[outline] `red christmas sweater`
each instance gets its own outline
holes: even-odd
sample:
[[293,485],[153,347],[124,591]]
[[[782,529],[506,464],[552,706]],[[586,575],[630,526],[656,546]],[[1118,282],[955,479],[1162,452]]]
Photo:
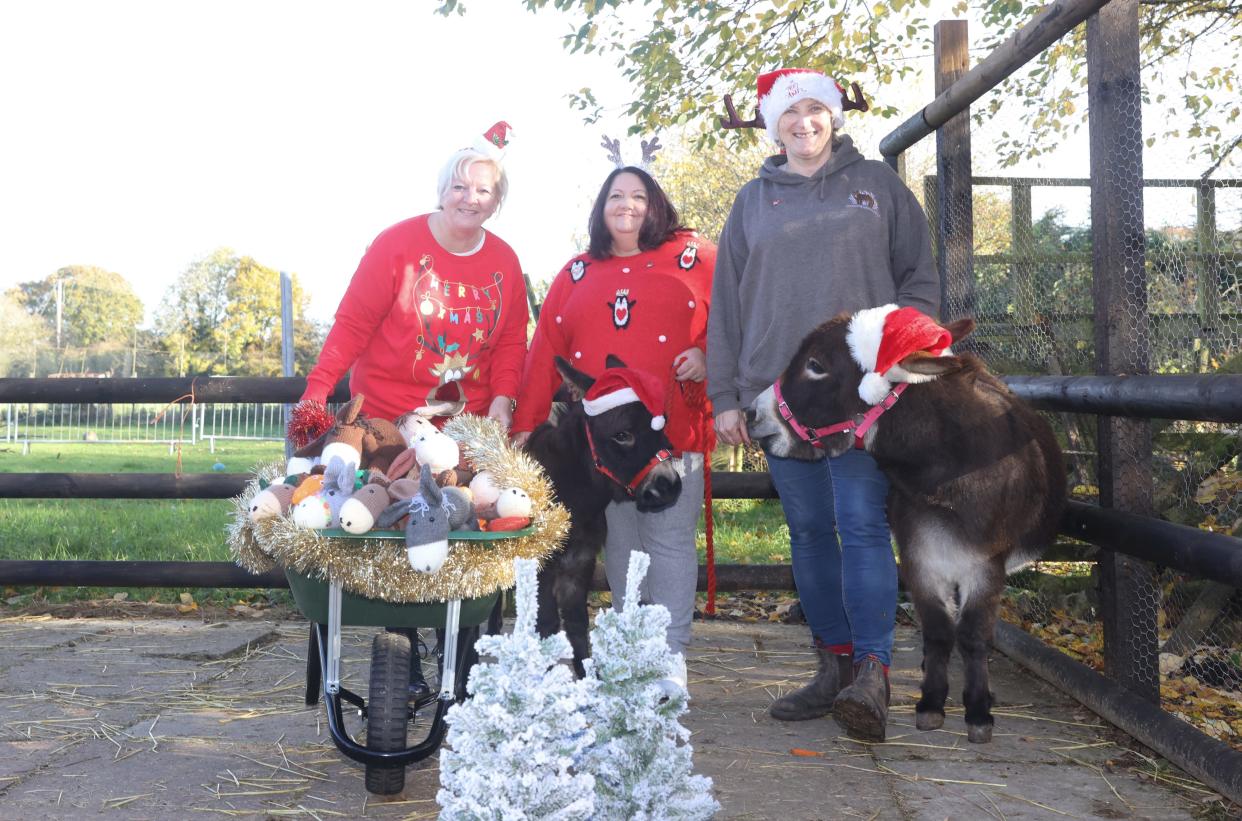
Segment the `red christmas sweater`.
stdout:
[[436,398],[457,399],[451,383],[456,382],[467,401],[467,412],[485,415],[495,394],[516,397],[526,347],[527,297],[519,261],[510,246],[488,231],[481,250],[462,257],[444,250],[431,234],[427,214],[402,221],[381,233],[366,251],[336,312],[335,320],[302,398],[324,401],[344,373],[351,368],[350,391],[365,396],[363,410],[370,416],[393,419]]
[[607,354],[620,357],[628,366],[654,374],[666,383],[666,433],[677,451],[707,451],[711,443],[711,409],[705,397],[704,383],[678,383],[674,378],[673,359],[688,348],[698,347],[706,352],[706,326],[716,253],[716,246],[692,232],[681,232],[658,248],[632,256],[596,260],[585,254],[574,257],[554,279],[543,305],[527,359],[513,429],[527,432],[547,419],[553,396],[562,381],[552,358],[559,354],[585,373],[596,375],[604,369]]

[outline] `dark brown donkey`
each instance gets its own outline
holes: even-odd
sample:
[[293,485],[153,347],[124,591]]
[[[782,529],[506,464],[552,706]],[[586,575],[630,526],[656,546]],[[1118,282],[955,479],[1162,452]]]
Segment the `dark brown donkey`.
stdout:
[[[539,573],[537,629],[544,637],[555,633],[563,626],[574,652],[574,669],[580,678],[584,673],[583,660],[590,655],[587,599],[597,555],[603,546],[607,531],[604,510],[611,501],[635,503],[640,511],[659,511],[676,503],[681,490],[681,479],[668,456],[672,448],[664,432],[651,429],[652,415],[640,401],[628,402],[594,416],[587,416],[580,399],[596,381],[557,356],[556,364],[574,401],[555,407],[551,419],[533,431],[525,448],[546,469],[559,500],[571,515],[571,526],[565,545],[550,557]],[[621,361],[609,355],[608,368],[625,367]]]
[[[902,579],[914,602],[922,626],[924,650],[922,696],[915,709],[919,730],[941,728],[948,689],[947,666],[955,641],[964,661],[966,681],[962,699],[970,742],[991,741],[993,721],[986,659],[1006,574],[1038,556],[1055,535],[1065,499],[1065,473],[1060,449],[1047,422],[1019,400],[973,356],[917,352],[903,357],[886,377],[901,395],[881,416],[873,410],[893,401],[873,394],[869,403],[860,398],[861,358],[869,371],[875,367],[875,353],[859,355],[855,317],[845,313],[813,330],[803,341],[777,384],[757,397],[748,414],[751,435],[776,455],[809,460],[838,455],[855,446],[864,446],[890,481],[888,519],[900,553]],[[973,331],[974,320],[964,319],[945,325],[955,343]],[[871,410],[873,423],[859,438],[857,429],[839,430],[838,422],[861,420]],[[885,308],[859,312],[858,319],[871,322]],[[778,391],[793,421],[782,416]]]

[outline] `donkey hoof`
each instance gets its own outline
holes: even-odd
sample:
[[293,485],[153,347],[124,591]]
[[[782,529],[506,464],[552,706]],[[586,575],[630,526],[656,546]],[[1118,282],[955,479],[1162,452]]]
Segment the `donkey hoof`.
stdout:
[[927,731],[939,729],[944,725],[944,712],[932,712],[916,712],[916,727],[921,731]]
[[992,740],[993,724],[969,725],[968,723],[967,728],[968,741],[972,743],[990,743]]

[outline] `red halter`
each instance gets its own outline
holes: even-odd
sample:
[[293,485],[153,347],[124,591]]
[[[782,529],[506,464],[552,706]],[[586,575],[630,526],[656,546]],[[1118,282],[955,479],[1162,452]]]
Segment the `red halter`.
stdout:
[[864,449],[864,436],[880,416],[893,406],[907,387],[908,383],[897,383],[881,401],[862,414],[857,415],[852,419],[824,427],[811,429],[799,423],[782,396],[779,379],[773,385],[778,412],[800,439],[810,443],[813,447],[822,448],[821,438],[838,433],[852,432],[855,439],[854,448]]
[[588,421],[585,425],[586,435],[592,460],[596,470],[617,484],[624,488],[631,497],[636,495],[636,489],[645,477],[659,464],[671,458],[672,454],[666,449],[660,449],[652,458],[633,478],[628,484],[623,481],[604,465],[598,456]]

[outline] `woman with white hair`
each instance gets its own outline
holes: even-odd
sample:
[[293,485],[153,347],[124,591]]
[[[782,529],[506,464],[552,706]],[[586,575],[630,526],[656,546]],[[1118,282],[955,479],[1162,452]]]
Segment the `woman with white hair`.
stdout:
[[508,188],[502,160],[510,126],[501,121],[471,146],[453,154],[439,175],[438,210],[402,221],[383,231],[367,249],[343,297],[317,363],[309,375],[302,399],[324,403],[339,379],[349,370],[351,394],[364,394],[364,413],[391,420],[414,409],[447,401],[473,414],[488,415],[508,427],[525,357],[528,308],[523,274],[517,256],[508,244],[482,226],[500,208]]
[[[509,427],[526,352],[527,296],[520,263],[510,246],[482,226],[501,207],[508,188],[502,160],[510,126],[500,121],[470,147],[455,152],[439,172],[438,210],[402,221],[384,230],[368,247],[340,303],[317,363],[309,375],[301,400],[324,404],[340,378],[349,370],[351,394],[364,395],[363,413],[391,420],[414,409],[429,406],[486,415]],[[422,698],[429,694],[417,652],[411,653],[410,698]],[[412,648],[417,648],[416,630],[389,629],[408,633]]]
[[[720,238],[708,326],[707,382],[719,440],[732,445],[750,441],[742,411],[780,376],[808,331],[837,314],[894,303],[938,316],[940,287],[924,213],[907,187],[884,163],[864,159],[848,136],[840,134],[846,106],[842,87],[818,71],[785,68],[758,77],[760,124],[783,151],[765,161],[758,176],[740,189]],[[794,579],[817,653],[818,672],[807,685],[774,701],[768,712],[784,721],[813,719],[831,712],[850,734],[872,740],[884,740],[889,698],[888,674],[894,631],[898,576],[885,512],[888,482],[866,450],[851,450],[837,457],[808,463],[767,454],[770,473],[788,522]]]

